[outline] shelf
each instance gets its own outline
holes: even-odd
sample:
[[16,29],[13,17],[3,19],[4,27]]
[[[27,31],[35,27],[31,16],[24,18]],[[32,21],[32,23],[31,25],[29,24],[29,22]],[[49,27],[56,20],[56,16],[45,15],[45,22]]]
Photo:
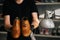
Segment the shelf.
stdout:
[[60,38],[60,36],[58,36],[46,35],[34,34],[34,36],[42,37],[46,37],[55,38]]
[[7,34],[7,32],[6,32],[2,31],[4,32],[0,31],[0,34]]
[[50,3],[43,3],[39,2],[35,4],[38,5],[56,5],[60,4],[60,2]]
[[[58,36],[46,35],[34,34],[34,36],[42,37],[46,37],[55,38],[60,38],[60,36]],[[0,34],[7,34],[7,32],[1,32],[0,30]]]
[[[60,22],[60,19],[53,19],[51,20]],[[45,18],[41,18],[38,20],[43,20]]]
[[60,19],[53,19],[51,20],[56,21],[60,22]]
[[4,18],[0,18],[0,20],[4,20]]
[[0,7],[1,6],[4,4],[0,3]]
[[[34,4],[39,5],[59,5],[60,3],[60,2],[50,3],[45,3],[39,2]],[[2,4],[4,3],[0,3],[0,6],[4,5]]]

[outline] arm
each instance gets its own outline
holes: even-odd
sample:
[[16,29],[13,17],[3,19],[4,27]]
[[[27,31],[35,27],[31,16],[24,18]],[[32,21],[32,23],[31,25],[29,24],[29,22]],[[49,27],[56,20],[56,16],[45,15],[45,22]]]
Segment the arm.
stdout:
[[10,15],[6,15],[5,17],[4,15],[4,21],[5,25],[4,25],[6,30],[7,30],[11,27],[10,20]]
[[31,25],[34,25],[34,29],[36,29],[39,25],[39,21],[38,17],[37,12],[32,12],[32,14],[33,20]]
[[34,26],[33,28],[31,25],[32,30],[37,28],[39,25],[39,23],[38,14],[39,16],[37,6],[35,5],[35,1],[33,0],[31,0],[30,4],[30,8],[32,17],[32,24],[30,24]]
[[9,9],[9,0],[5,0],[3,3],[3,11],[4,23],[5,25],[4,26],[7,31],[11,26],[10,21],[10,16],[9,12],[10,14]]

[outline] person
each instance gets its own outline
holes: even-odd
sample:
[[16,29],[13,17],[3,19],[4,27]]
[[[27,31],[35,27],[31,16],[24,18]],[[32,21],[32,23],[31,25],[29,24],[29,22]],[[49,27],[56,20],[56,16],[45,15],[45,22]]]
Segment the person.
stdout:
[[[38,14],[39,16],[37,8],[35,4],[35,1],[33,0],[5,0],[3,6],[3,13],[5,26],[5,29],[8,30],[12,27],[14,19],[18,16],[20,19],[20,20],[24,17],[28,17],[30,24],[30,25],[34,25],[33,29],[34,27],[34,29],[38,28],[39,24]],[[12,37],[11,39],[10,35],[8,31],[8,40],[12,40]],[[28,38],[27,37],[27,39],[28,39]]]

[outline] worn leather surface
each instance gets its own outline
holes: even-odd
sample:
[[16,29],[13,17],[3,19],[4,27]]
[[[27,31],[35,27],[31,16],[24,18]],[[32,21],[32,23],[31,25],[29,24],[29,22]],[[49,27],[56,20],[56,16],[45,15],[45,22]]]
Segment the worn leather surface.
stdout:
[[30,34],[31,33],[30,26],[28,19],[23,19],[22,22],[22,32],[23,36],[28,37]]
[[13,26],[11,30],[12,37],[15,38],[19,38],[20,36],[20,20],[16,18],[14,22]]

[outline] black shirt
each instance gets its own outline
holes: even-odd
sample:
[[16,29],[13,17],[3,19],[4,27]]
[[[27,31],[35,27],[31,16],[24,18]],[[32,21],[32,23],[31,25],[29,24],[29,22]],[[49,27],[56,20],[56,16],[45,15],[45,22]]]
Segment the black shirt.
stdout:
[[[4,1],[3,10],[3,16],[8,15],[10,15],[10,20],[12,25],[13,23],[13,22],[16,17],[19,17],[20,19],[20,20],[24,17],[28,17],[28,18],[31,24],[32,20],[32,14],[31,16],[32,12],[38,12],[37,9],[36,5],[35,4],[34,0],[24,0],[23,3],[19,4],[18,4],[13,0],[6,0]],[[13,40],[11,37],[10,32],[8,32],[8,40]],[[20,39],[23,39],[21,36]],[[29,40],[29,38],[27,39]],[[19,40],[19,39],[18,38],[18,40]]]
[[4,2],[3,9],[3,14],[6,15],[10,15],[10,20],[12,25],[14,20],[17,16],[18,17],[21,19],[24,17],[28,17],[28,18],[31,24],[32,20],[32,15],[31,17],[32,12],[38,12],[37,9],[36,5],[35,4],[34,0],[24,0],[21,4],[17,4],[14,0],[7,0]]

